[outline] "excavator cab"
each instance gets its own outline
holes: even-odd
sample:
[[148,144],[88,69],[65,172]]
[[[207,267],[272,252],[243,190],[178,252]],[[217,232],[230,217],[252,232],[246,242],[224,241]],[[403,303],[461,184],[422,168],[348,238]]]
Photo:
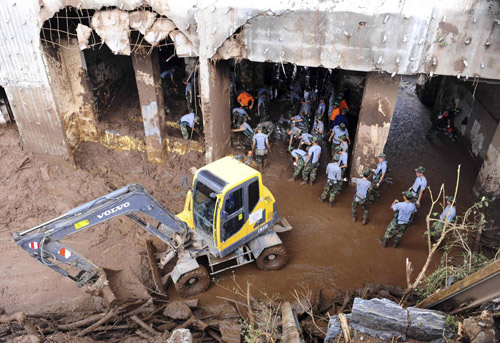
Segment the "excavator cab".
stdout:
[[216,256],[223,258],[251,240],[267,229],[271,229],[278,220],[275,200],[272,194],[262,183],[261,173],[231,157],[225,157],[198,170],[193,181],[192,190],[188,192],[185,204],[184,211],[176,215],[182,220],[187,223],[189,227],[202,237],[212,253]]

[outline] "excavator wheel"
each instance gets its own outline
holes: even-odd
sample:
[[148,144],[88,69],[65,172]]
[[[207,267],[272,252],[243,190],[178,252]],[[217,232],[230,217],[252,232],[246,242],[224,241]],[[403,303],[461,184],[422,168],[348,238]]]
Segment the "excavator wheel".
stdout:
[[286,265],[288,258],[286,251],[282,244],[278,244],[280,245],[273,246],[265,249],[259,256],[256,260],[256,263],[259,269],[267,271],[278,270],[282,268]]
[[210,284],[210,277],[205,267],[200,265],[197,269],[191,271],[181,276],[177,283],[175,283],[175,287],[179,295],[184,298],[190,297],[204,292],[209,288]]

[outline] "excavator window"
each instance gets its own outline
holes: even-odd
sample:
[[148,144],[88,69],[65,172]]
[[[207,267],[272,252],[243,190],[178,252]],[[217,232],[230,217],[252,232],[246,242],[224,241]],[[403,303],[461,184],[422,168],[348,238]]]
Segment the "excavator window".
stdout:
[[214,211],[217,197],[216,198],[216,193],[212,189],[201,182],[197,181],[195,185],[194,190],[193,212],[194,216],[194,223],[196,228],[207,234],[211,237],[212,236],[213,228]]
[[228,194],[225,199],[224,208],[227,214],[227,219],[223,225],[223,229],[221,233],[222,237],[222,241],[225,241],[239,231],[243,226],[246,221],[246,213],[244,210],[244,188],[242,187]]
[[251,213],[252,212],[259,201],[260,198],[259,181],[260,180],[256,179],[250,183],[248,187],[248,203],[249,213]]

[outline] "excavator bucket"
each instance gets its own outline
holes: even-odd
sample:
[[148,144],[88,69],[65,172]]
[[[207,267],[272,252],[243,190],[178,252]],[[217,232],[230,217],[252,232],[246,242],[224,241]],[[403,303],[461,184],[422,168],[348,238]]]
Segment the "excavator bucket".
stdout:
[[113,270],[104,268],[101,268],[99,273],[100,277],[98,279],[95,283],[88,287],[88,292],[93,295],[101,297],[108,308],[118,305],[119,300],[111,288],[109,284],[113,279],[120,271]]

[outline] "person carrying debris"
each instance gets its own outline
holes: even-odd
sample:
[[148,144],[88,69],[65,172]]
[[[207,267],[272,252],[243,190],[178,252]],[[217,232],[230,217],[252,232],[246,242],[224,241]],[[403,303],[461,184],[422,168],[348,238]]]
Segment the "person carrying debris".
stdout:
[[294,171],[292,177],[287,181],[294,182],[296,178],[299,174],[300,174],[303,169],[304,163],[306,159],[307,153],[307,152],[301,149],[293,149],[293,147],[290,147],[289,150],[294,160],[293,167],[294,165]]
[[318,167],[319,167],[320,163],[319,159],[321,154],[321,148],[318,144],[318,140],[314,137],[312,140],[312,145],[309,149],[307,158],[304,164],[304,167],[302,173],[303,180],[300,185],[306,184],[309,180],[310,185],[312,186],[315,180]]
[[357,210],[358,206],[363,206],[363,216],[362,225],[367,225],[369,218],[369,208],[371,203],[369,193],[372,187],[372,183],[368,179],[371,174],[371,170],[365,169],[363,172],[363,178],[353,178],[352,183],[356,185],[356,188],[352,205],[352,218],[353,222],[357,222]]
[[327,181],[321,194],[319,198],[320,202],[323,202],[329,194],[329,207],[333,207],[335,204],[335,199],[337,195],[341,192],[343,182],[341,174],[341,170],[338,164],[339,162],[340,156],[336,154],[333,158],[331,163],[328,164],[326,170],[327,177]]
[[260,118],[260,122],[263,122],[268,120],[269,118],[268,119],[266,100],[266,94],[264,93],[262,93],[258,99],[257,116],[258,117]]
[[185,96],[187,104],[187,108],[189,112],[194,112],[193,103],[193,83],[187,79],[184,80],[184,85],[186,86],[185,91]]
[[237,127],[241,126],[242,123],[247,120],[250,120],[250,117],[246,111],[241,107],[237,107],[232,110],[233,119],[233,124]]
[[259,124],[262,128],[263,129],[263,133],[267,135],[268,138],[270,138],[276,127],[276,126],[273,122],[269,121],[265,121]]
[[190,138],[188,130],[188,127],[192,129],[193,130],[194,129],[194,125],[195,123],[199,123],[199,118],[194,114],[196,113],[192,112],[181,117],[181,118],[178,122],[182,135],[184,139],[188,139]]
[[375,201],[379,201],[380,195],[379,189],[380,185],[384,180],[387,171],[387,167],[386,154],[383,153],[379,154],[378,159],[377,168],[373,170],[372,188],[371,192]]
[[332,132],[329,138],[329,142],[333,143],[332,144],[332,152],[335,151],[335,146],[340,146],[340,142],[339,137],[343,135],[345,136],[349,144],[350,144],[349,134],[344,123],[341,123],[341,124],[334,127],[333,128]]
[[427,186],[427,181],[424,175],[425,171],[425,167],[419,166],[419,167],[415,169],[416,174],[416,178],[412,187],[408,190],[412,192],[414,201],[415,202],[417,207],[420,207],[420,202],[423,194]]
[[253,130],[249,124],[245,121],[236,129],[233,129],[232,132],[243,132],[244,136],[245,135],[249,142],[251,142],[254,133]]
[[256,161],[259,167],[262,171],[265,166],[265,160],[267,156],[271,151],[270,145],[268,140],[268,136],[262,132],[263,128],[260,124],[256,129],[257,133],[253,137],[253,141],[252,150]]
[[252,95],[246,91],[242,91],[239,95],[238,94],[237,101],[243,109],[247,110],[251,110],[253,107],[255,101]]
[[[440,221],[435,221],[432,225],[430,230],[431,238],[435,239],[439,239],[444,229],[445,223],[450,223],[455,219],[456,215],[456,209],[455,200],[453,196],[445,196],[446,204],[447,205],[439,217]],[[426,230],[424,238],[427,234]]]
[[387,227],[386,231],[381,242],[382,247],[386,247],[387,243],[390,239],[393,239],[393,248],[396,248],[405,232],[407,228],[412,222],[414,213],[416,213],[417,209],[415,205],[412,201],[413,197],[413,193],[410,191],[402,192],[403,196],[404,202],[400,202],[396,199],[391,205],[391,209],[396,212],[394,217]]

